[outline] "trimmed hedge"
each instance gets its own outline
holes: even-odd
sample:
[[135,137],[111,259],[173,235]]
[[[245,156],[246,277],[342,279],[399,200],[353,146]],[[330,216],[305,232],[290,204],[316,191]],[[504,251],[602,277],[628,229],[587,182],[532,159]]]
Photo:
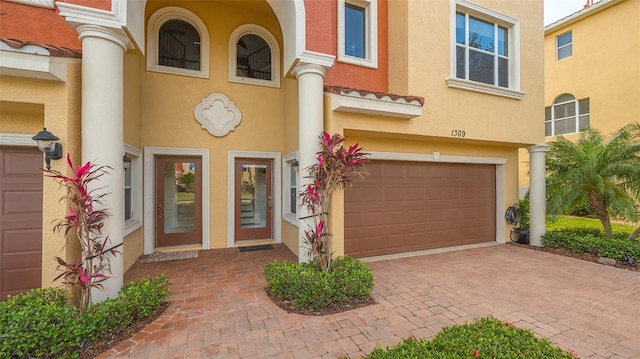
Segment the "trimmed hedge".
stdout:
[[636,261],[640,261],[640,241],[636,240],[628,240],[626,234],[618,234],[612,239],[606,237],[601,231],[592,229],[561,229],[547,232],[542,238],[543,245],[553,248],[563,248],[575,253],[585,253],[608,258],[619,259],[624,256],[631,257]]
[[321,271],[318,266],[312,263],[295,263],[276,260],[267,264],[264,270],[268,291],[279,300],[288,301],[296,308],[316,310],[339,304],[356,302],[368,299],[373,288],[373,273],[361,260],[347,256],[333,259],[330,272]]
[[443,329],[430,341],[420,338],[411,338],[405,339],[394,347],[383,349],[378,347],[369,355],[362,358],[369,359],[403,359],[407,358],[428,359],[492,358],[499,359],[525,358],[530,359],[567,359],[578,358],[573,354],[551,345],[548,339],[542,339],[535,337],[531,330],[516,328],[511,324],[502,322],[492,317],[484,317],[471,324],[457,325]]
[[47,358],[52,357],[73,358],[78,357],[82,347],[105,335],[123,329],[136,320],[156,314],[161,304],[171,294],[166,277],[164,275],[148,279],[143,279],[125,284],[116,298],[111,298],[93,305],[80,316],[76,307],[68,305],[70,294],[61,288],[36,289],[14,296],[10,296],[6,301],[0,302],[0,358],[21,358],[30,357]]

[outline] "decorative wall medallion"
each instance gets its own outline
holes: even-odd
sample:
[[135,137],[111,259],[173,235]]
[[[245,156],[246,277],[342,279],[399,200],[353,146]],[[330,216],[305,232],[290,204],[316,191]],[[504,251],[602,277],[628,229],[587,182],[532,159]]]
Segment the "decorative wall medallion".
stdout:
[[228,97],[220,93],[213,93],[196,106],[194,111],[194,115],[196,119],[208,132],[214,136],[221,137],[226,135],[237,127],[241,121],[242,116],[239,109],[235,106],[234,102],[230,101]]

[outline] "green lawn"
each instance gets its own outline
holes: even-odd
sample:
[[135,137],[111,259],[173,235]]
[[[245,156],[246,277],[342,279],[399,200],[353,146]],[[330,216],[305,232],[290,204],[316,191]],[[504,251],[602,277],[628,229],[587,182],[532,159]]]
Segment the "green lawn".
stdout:
[[[546,229],[549,231],[558,229],[575,228],[591,228],[603,230],[603,227],[601,223],[598,219],[594,219],[581,217],[563,216],[551,222],[547,222]],[[612,223],[612,229],[614,233],[630,233],[637,227],[630,224]]]

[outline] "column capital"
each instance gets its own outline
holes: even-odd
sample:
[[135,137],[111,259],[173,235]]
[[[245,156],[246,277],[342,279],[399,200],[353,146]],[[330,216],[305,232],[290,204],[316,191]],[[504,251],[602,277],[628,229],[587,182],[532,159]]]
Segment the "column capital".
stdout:
[[302,75],[308,73],[315,73],[324,77],[328,69],[332,67],[335,60],[335,56],[311,51],[305,51],[298,56],[298,62],[292,71],[293,74],[298,78]]
[[123,52],[126,51],[130,42],[127,36],[123,33],[115,29],[98,25],[88,24],[85,24],[77,26],[76,31],[79,35],[79,38],[81,41],[85,38],[93,37],[103,39],[111,42],[121,47]]
[[550,147],[546,144],[539,144],[528,147],[527,148],[528,152],[531,153],[542,152],[544,153],[548,151],[548,147]]

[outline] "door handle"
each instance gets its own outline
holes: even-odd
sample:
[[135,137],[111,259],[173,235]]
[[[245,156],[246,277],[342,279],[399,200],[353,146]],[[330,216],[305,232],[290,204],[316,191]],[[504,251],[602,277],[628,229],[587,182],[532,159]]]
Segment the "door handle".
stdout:
[[272,208],[272,198],[269,194],[268,198],[268,202],[269,210],[270,212]]
[[162,201],[163,200],[159,199],[157,201],[157,215],[160,216],[161,214],[162,205]]

